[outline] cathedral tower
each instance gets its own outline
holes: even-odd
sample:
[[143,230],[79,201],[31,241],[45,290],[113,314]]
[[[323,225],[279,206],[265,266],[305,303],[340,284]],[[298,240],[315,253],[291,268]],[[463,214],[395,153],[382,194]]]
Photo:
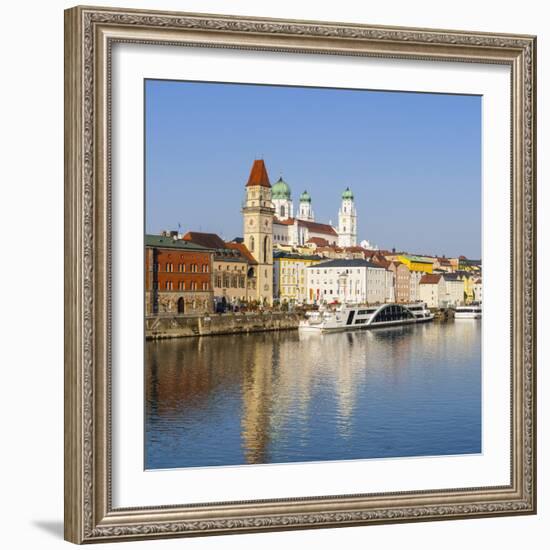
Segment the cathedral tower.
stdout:
[[300,196],[299,214],[297,218],[307,221],[314,221],[314,215],[311,204],[311,198],[310,194],[305,190]]
[[280,177],[278,181],[272,186],[272,200],[276,217],[280,220],[285,220],[293,217],[293,206],[291,198],[291,190],[288,184]]
[[356,218],[357,217],[354,202],[354,197],[352,192],[348,187],[343,193],[341,207],[339,211],[338,236],[338,245],[343,247],[356,246],[357,235]]
[[243,219],[243,231],[244,243],[258,263],[255,267],[256,285],[255,297],[262,303],[272,304],[273,298],[273,255],[272,250],[273,233],[272,224],[275,211],[272,201],[272,191],[264,161],[260,160],[255,160],[250,173],[249,179],[246,185],[246,198],[242,209]]

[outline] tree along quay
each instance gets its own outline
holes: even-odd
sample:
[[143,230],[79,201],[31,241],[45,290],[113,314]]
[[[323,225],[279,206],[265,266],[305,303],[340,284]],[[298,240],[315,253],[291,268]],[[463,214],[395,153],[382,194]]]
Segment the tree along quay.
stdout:
[[302,313],[294,312],[265,311],[267,312],[257,312],[213,314],[192,316],[178,315],[147,316],[145,320],[145,335],[147,340],[152,340],[215,335],[230,334],[245,334],[259,332],[290,330],[297,329],[300,321],[303,317]]

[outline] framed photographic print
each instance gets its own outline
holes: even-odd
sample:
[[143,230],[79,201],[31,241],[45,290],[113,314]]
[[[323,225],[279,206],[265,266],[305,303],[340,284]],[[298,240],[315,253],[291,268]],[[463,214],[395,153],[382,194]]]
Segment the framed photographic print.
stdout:
[[65,338],[65,538],[78,543],[536,513],[535,388],[535,37],[531,36],[99,8],[75,7],[65,12]]

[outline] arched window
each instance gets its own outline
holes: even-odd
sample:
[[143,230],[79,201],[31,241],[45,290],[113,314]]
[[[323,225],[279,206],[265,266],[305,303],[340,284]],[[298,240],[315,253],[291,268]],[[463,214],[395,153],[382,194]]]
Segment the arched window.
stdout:
[[250,238],[250,251],[253,252],[254,252],[254,238],[252,235]]
[[269,247],[269,243],[268,238],[266,235],[264,238],[264,249],[263,251],[264,263],[267,263],[268,259]]
[[280,211],[281,218],[285,217],[285,207],[286,206],[282,205],[281,204]]
[[377,314],[371,323],[382,323],[387,322],[408,320],[414,318],[413,314],[408,309],[398,305],[388,305],[380,310]]

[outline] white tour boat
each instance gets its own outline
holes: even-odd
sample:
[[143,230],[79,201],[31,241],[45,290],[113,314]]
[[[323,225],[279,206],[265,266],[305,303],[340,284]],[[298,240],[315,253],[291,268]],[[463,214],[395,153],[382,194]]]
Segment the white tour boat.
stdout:
[[455,309],[455,319],[478,319],[482,317],[482,307],[479,303],[466,306],[457,306]]
[[322,332],[363,329],[411,324],[433,320],[434,316],[423,302],[409,304],[399,304],[393,303],[373,306],[341,305],[334,309],[324,308],[306,313],[306,319],[300,322],[299,329],[303,331],[311,331]]

